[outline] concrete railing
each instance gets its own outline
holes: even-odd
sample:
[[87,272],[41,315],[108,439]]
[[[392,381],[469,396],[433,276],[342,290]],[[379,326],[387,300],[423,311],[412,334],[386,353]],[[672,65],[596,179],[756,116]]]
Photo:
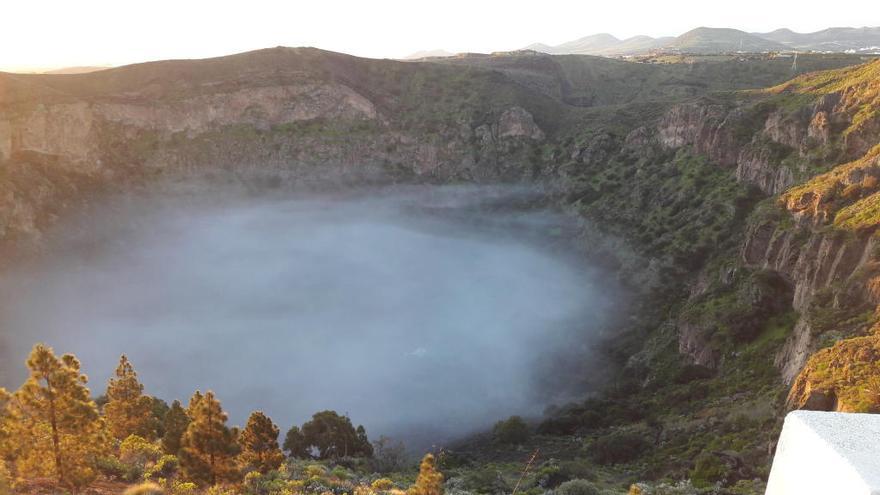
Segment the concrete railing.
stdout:
[[880,495],[880,415],[806,411],[793,411],[787,415],[777,448],[767,486],[766,495]]

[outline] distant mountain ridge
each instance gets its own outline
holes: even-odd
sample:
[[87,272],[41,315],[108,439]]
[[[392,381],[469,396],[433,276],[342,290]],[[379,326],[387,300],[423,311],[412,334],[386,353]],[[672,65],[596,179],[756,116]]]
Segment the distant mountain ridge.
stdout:
[[880,53],[880,27],[867,27],[855,28],[843,27],[831,28],[811,33],[800,33],[784,28],[767,33],[749,33],[741,30],[726,28],[698,27],[679,36],[654,38],[642,35],[621,40],[608,33],[594,34],[555,46],[538,43],[530,45],[524,49],[551,54],[576,54],[606,56],[620,56],[639,55],[655,52],[710,54],[741,52],[757,53],[775,51],[803,51]]
[[457,54],[441,49],[436,49],[432,50],[423,50],[412,53],[403,58],[405,60],[416,60],[425,58],[442,57],[449,57],[454,56]]

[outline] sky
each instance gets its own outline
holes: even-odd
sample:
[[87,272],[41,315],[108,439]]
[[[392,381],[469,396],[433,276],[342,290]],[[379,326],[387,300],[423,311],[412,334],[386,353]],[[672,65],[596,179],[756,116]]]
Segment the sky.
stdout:
[[159,59],[211,57],[274,46],[311,46],[373,58],[400,58],[420,50],[444,49],[453,52],[486,52],[518,49],[535,42],[557,44],[598,32],[607,32],[622,38],[640,34],[655,36],[677,35],[698,26],[732,27],[749,31],[768,31],[784,26],[804,33],[834,26],[880,25],[880,8],[875,0],[848,0],[845,8],[808,8],[814,0],[740,0],[728,7],[703,0],[666,0],[594,1],[552,0],[530,1],[508,0],[370,0],[246,0],[152,0],[148,2],[109,0],[3,0],[0,36],[0,70],[33,70],[89,65],[120,65]]

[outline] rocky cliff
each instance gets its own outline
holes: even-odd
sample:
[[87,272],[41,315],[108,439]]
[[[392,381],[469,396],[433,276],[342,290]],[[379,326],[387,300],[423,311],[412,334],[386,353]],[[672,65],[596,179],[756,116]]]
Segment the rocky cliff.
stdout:
[[[738,181],[756,186],[773,200],[751,216],[739,253],[744,268],[779,274],[791,289],[785,304],[801,315],[773,360],[786,383],[793,383],[813,352],[843,337],[865,333],[873,321],[872,310],[879,303],[877,288],[880,284],[875,233],[878,219],[876,214],[880,131],[878,61],[854,68],[807,75],[768,90],[738,95],[736,102],[718,97],[675,107],[660,119],[657,130],[658,142],[669,149],[687,146],[733,172]],[[718,367],[720,347],[707,339],[708,327],[685,319],[679,325],[679,348],[699,364]],[[792,397],[802,397],[804,385],[800,381]],[[798,407],[812,401],[794,399],[789,407]],[[768,305],[755,300],[749,305],[760,309]],[[697,301],[702,293],[691,293],[691,301]],[[738,314],[751,314],[741,309]]]

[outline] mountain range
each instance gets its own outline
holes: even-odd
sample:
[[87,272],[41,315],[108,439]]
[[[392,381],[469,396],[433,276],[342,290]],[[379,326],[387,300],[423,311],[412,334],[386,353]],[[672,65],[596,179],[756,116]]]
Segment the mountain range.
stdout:
[[766,33],[750,33],[736,29],[722,28],[698,27],[679,36],[655,38],[643,35],[622,39],[606,33],[595,34],[553,46],[540,43],[529,45],[525,49],[551,54],[578,54],[608,56],[640,55],[655,52],[710,54],[733,52],[807,51],[826,52],[843,52],[850,51],[870,53],[880,53],[880,27],[849,28],[845,27],[831,28],[811,33],[798,33],[788,29],[779,29]]

